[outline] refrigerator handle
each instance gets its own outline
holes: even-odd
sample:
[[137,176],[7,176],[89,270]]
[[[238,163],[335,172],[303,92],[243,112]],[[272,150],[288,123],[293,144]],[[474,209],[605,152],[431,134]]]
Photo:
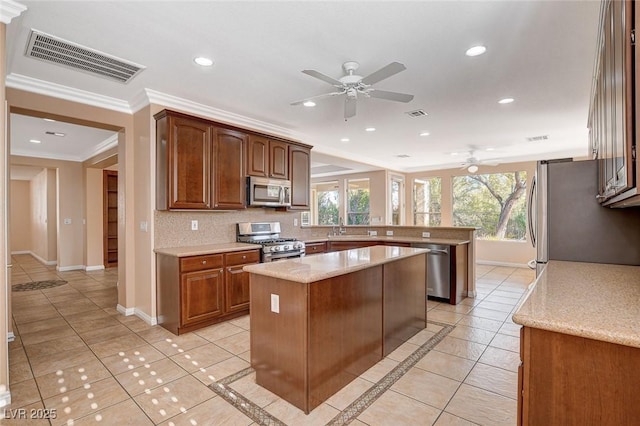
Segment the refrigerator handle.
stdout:
[[536,231],[534,228],[534,223],[532,216],[534,205],[535,200],[534,199],[536,190],[537,178],[535,175],[532,180],[531,186],[529,194],[528,207],[528,218],[529,232],[531,243],[534,248],[536,247]]

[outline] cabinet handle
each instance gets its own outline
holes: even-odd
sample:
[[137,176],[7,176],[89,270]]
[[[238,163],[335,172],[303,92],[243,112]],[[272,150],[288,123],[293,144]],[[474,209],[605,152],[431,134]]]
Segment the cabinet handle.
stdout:
[[202,263],[204,265],[208,262],[205,260],[203,260]]
[[243,254],[242,259],[246,259],[246,255],[244,255]]

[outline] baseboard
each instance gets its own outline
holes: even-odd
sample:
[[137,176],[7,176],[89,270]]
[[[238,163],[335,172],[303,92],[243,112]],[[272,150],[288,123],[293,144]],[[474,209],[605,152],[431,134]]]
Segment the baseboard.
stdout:
[[11,403],[11,395],[9,391],[3,391],[5,392],[0,392],[0,407],[4,407],[10,405]]
[[28,250],[22,250],[18,251],[13,251],[12,250],[11,255],[30,254],[32,253]]
[[48,266],[50,266],[57,265],[57,261],[50,261],[46,260],[35,253],[31,251],[27,252],[32,256],[34,257],[40,262]]
[[152,326],[159,324],[156,317],[151,317],[141,310],[137,308],[135,308],[135,315],[142,319],[143,320],[148,324]]
[[62,267],[58,266],[56,269],[61,272],[77,270],[85,270],[85,265],[69,265],[71,266],[66,266]]
[[130,316],[135,314],[135,309],[133,308],[126,308],[119,304],[118,304],[116,308],[119,313],[126,316]]
[[86,266],[85,269],[87,271],[94,271],[103,270],[105,269],[104,265],[96,265],[92,266]]
[[476,260],[476,264],[482,265],[495,266],[511,267],[518,268],[530,269],[526,263],[522,264],[518,263],[502,262],[494,261]]
[[12,331],[7,333],[7,341],[9,342],[13,342],[15,340],[15,336],[13,332]]

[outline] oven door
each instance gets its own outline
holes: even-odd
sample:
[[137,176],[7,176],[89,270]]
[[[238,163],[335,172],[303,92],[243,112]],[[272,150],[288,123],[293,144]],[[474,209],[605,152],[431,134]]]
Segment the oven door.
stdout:
[[297,258],[304,257],[305,255],[304,251],[297,251],[293,252],[287,252],[267,253],[263,253],[263,260],[262,258],[263,263],[271,262],[281,260],[285,260]]
[[290,181],[280,180],[273,180],[260,178],[250,177],[248,184],[248,198],[250,206],[269,206],[274,207],[289,206],[291,205],[290,196]]

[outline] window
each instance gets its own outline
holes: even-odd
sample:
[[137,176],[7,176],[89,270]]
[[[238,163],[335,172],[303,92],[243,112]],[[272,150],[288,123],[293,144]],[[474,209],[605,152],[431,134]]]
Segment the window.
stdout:
[[442,186],[442,179],[438,177],[423,179],[415,179],[413,186],[413,224],[419,226],[441,226],[441,220]]
[[333,181],[314,184],[315,196],[315,209],[312,209],[317,216],[315,222],[318,225],[339,225],[339,189],[338,182]]
[[478,233],[479,238],[502,240],[525,240],[526,234],[526,171],[478,175],[458,176],[453,178],[453,226],[474,226],[479,228]]
[[404,190],[404,178],[397,176],[392,176],[390,182],[390,211],[391,225],[402,225],[404,221],[403,222]]
[[370,220],[369,216],[370,202],[370,189],[368,177],[363,179],[351,179],[347,180],[347,225],[368,225]]

